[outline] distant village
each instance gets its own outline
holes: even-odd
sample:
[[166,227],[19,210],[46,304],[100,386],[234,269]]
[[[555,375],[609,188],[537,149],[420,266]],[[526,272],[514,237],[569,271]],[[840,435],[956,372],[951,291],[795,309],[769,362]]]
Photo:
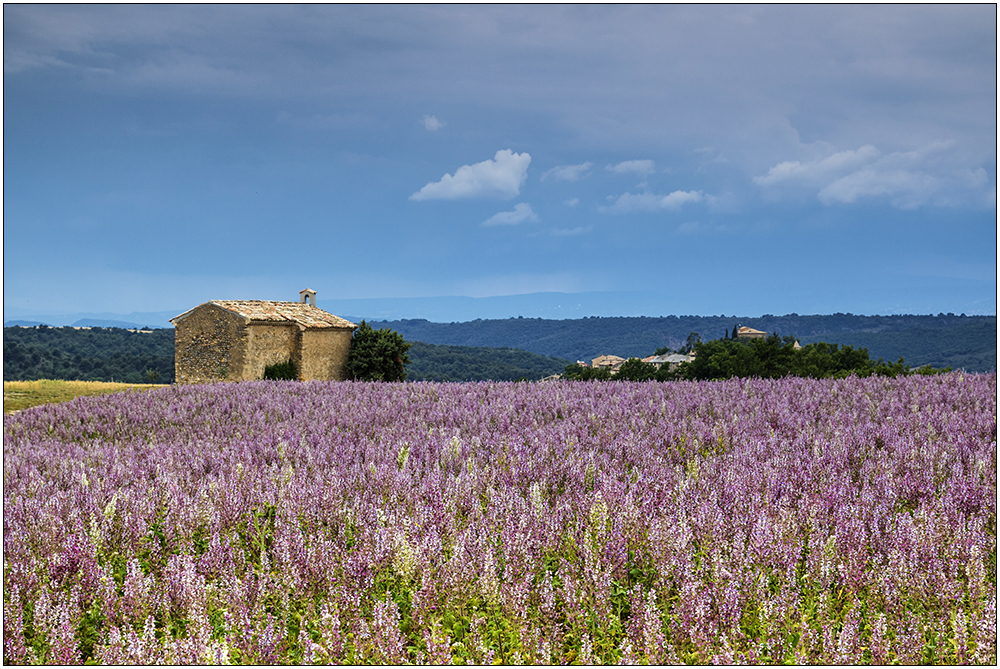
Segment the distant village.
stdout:
[[[696,351],[692,350],[689,354],[673,353],[648,356],[640,360],[645,363],[654,365],[658,370],[664,365],[668,365],[670,369],[674,369],[680,364],[692,361],[696,355]],[[609,369],[612,373],[616,373],[627,359],[616,355],[600,355],[589,363],[581,360],[575,361],[578,366],[595,369]],[[766,338],[768,333],[745,326],[738,326],[736,332],[736,339],[749,339]],[[793,346],[797,349],[802,347],[796,341]]]

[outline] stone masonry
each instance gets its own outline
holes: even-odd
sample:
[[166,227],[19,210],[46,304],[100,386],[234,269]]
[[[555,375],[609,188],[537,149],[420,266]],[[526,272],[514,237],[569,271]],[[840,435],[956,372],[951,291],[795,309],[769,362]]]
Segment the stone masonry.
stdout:
[[[221,300],[206,302],[170,320],[175,326],[175,377],[177,383],[202,383],[261,379],[266,366],[293,360],[297,365],[300,380],[342,380],[346,378],[345,367],[355,324],[314,307],[315,291],[305,290],[300,303],[250,300]],[[313,304],[305,302],[311,297]]]

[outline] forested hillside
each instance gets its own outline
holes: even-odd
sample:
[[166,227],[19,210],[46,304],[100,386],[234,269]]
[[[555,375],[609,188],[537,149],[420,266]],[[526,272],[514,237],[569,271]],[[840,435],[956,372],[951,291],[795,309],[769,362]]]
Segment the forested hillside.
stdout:
[[4,327],[3,367],[4,381],[21,380],[54,379],[97,381],[116,381],[130,383],[171,383],[174,378],[174,329],[158,329],[147,332],[133,332],[119,328],[76,329],[71,327],[47,328]]
[[[174,378],[174,329],[160,329],[144,334],[116,328],[96,328],[85,330],[70,328],[34,328],[6,327],[4,331],[4,380],[68,379],[73,380],[171,383]],[[407,367],[407,380],[420,381],[537,380],[549,375],[562,372],[569,361],[509,348],[484,348],[435,345],[414,341],[408,353],[412,363]]]
[[[944,328],[920,327],[894,332],[846,332],[836,335],[837,343],[867,348],[873,359],[882,358],[888,361],[894,361],[903,356],[912,367],[927,365],[972,371],[988,371],[996,369],[997,361],[996,339],[997,335],[996,319],[967,319],[963,322]],[[803,344],[832,340],[830,336],[806,336],[799,340]]]
[[376,326],[398,330],[407,340],[446,345],[486,347],[510,347],[571,360],[589,360],[601,354],[614,354],[624,357],[643,357],[662,347],[679,348],[691,332],[697,332],[706,341],[723,337],[738,324],[785,336],[796,336],[803,344],[820,341],[869,347],[872,357],[893,361],[903,356],[909,364],[981,371],[996,370],[996,316],[941,315],[935,316],[862,316],[847,314],[802,316],[792,314],[783,316],[742,317],[730,316],[611,317],[564,320],[524,319],[481,320],[459,323],[434,323],[424,320],[405,320],[378,322]]
[[413,342],[409,352],[411,363],[407,369],[407,381],[485,381],[538,380],[547,376],[561,373],[571,361],[541,355],[518,349],[452,346],[428,344],[421,342]]

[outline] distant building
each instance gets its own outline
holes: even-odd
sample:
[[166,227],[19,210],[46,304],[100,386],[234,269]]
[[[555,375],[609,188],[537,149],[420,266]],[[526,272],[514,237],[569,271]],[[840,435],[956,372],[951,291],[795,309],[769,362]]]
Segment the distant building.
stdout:
[[676,368],[679,364],[689,362],[694,359],[694,355],[675,354],[667,354],[656,356],[651,356],[642,359],[642,361],[651,364],[659,368],[666,364],[669,369]]
[[768,333],[745,326],[740,326],[737,330],[737,338],[743,339],[762,338],[766,338]]
[[614,355],[601,355],[594,359],[593,359],[591,367],[595,369],[603,368],[607,368],[614,372],[618,370],[625,361],[625,358]]
[[235,381],[261,379],[267,366],[291,360],[297,364],[300,380],[343,380],[346,375],[344,369],[356,324],[315,307],[315,291],[307,289],[300,292],[300,302],[248,300],[215,300],[204,303],[170,320],[175,325],[175,375],[177,383],[200,383],[231,380]]

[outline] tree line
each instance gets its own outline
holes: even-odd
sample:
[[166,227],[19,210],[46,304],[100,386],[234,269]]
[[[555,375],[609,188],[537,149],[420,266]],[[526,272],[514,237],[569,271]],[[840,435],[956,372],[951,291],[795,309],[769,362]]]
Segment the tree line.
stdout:
[[71,327],[4,327],[3,374],[5,381],[22,380],[55,379],[93,381],[112,381],[130,383],[172,383],[174,379],[174,333],[172,329],[159,329],[143,333],[116,328],[75,329]]
[[[928,365],[913,369],[901,357],[895,362],[887,362],[882,359],[873,360],[865,348],[819,342],[798,347],[796,338],[790,336],[780,337],[775,333],[767,337],[744,339],[727,337],[701,343],[693,333],[687,338],[695,357],[674,367],[665,364],[658,368],[637,358],[627,359],[615,373],[606,368],[596,369],[575,364],[565,367],[564,377],[573,380],[627,380],[631,381],[714,380],[733,378],[783,378],[789,376],[816,378],[843,378],[853,375],[861,377],[943,373],[951,368],[934,368]],[[657,354],[665,353],[665,349],[658,349]]]

